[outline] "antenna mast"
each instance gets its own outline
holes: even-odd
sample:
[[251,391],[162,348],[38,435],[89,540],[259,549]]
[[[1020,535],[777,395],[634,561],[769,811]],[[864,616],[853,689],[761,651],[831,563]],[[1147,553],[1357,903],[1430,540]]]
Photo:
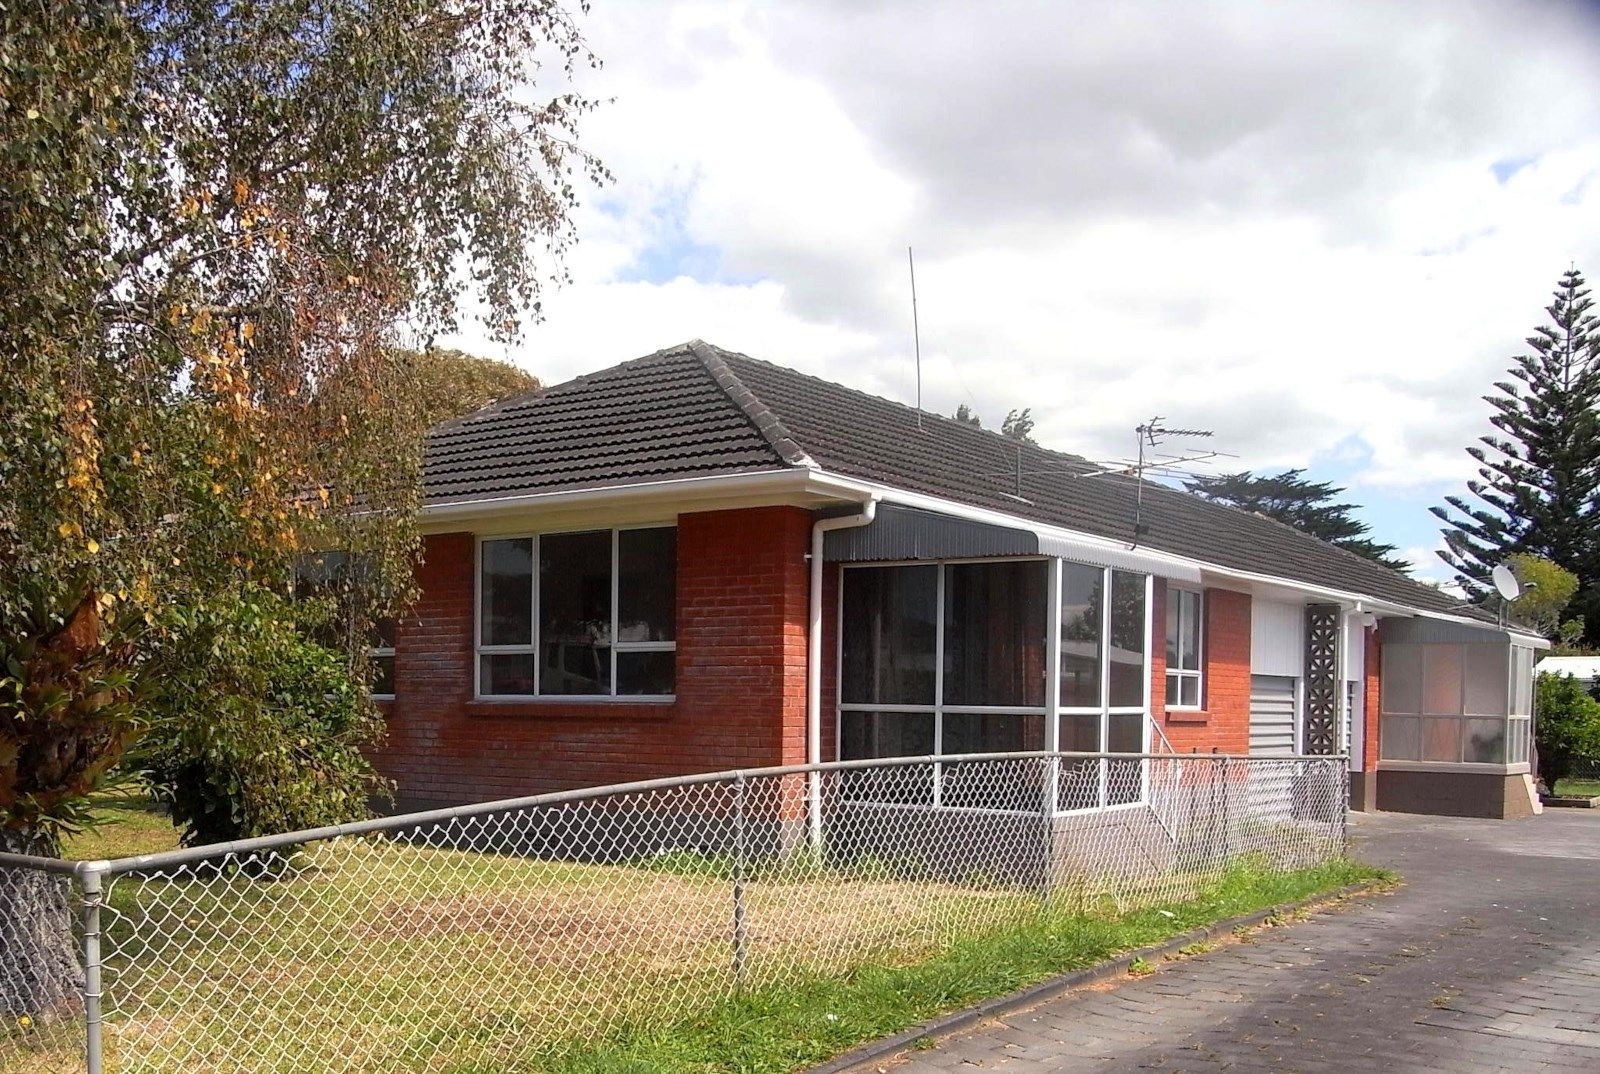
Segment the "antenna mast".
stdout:
[[[1137,478],[1133,530],[1130,548],[1137,548],[1146,528],[1142,521],[1142,507],[1147,463],[1146,448],[1154,449],[1170,437],[1197,438],[1211,438],[1214,434],[1211,430],[1189,429],[1173,429],[1162,426],[1162,416],[1156,416],[1136,427],[1137,454],[1136,471]],[[1178,465],[1215,456],[1219,452],[1208,452],[1202,455],[1194,455],[1176,460]]]
[[922,384],[920,360],[920,337],[918,317],[913,249],[908,244],[908,265],[910,280],[912,311],[913,317],[914,351],[916,375],[916,394],[917,428],[921,430],[923,422],[922,393]]

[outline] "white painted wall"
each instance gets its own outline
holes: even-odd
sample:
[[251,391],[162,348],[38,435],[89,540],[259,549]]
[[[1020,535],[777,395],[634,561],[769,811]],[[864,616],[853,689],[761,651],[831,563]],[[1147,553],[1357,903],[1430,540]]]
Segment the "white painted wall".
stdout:
[[1304,605],[1253,598],[1251,613],[1251,631],[1252,675],[1263,675],[1301,677],[1304,672]]

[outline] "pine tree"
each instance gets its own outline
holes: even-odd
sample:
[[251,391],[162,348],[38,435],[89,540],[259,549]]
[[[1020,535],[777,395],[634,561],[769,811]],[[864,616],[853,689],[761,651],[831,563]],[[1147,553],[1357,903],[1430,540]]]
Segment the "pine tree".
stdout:
[[1277,474],[1257,476],[1250,471],[1193,478],[1185,483],[1188,490],[1211,500],[1267,516],[1396,570],[1408,570],[1408,564],[1394,557],[1396,546],[1378,542],[1367,536],[1370,527],[1353,516],[1355,505],[1336,501],[1345,489],[1329,483],[1305,480],[1303,469],[1289,469]]
[[1550,320],[1527,339],[1529,351],[1514,358],[1508,379],[1495,383],[1496,394],[1483,397],[1495,410],[1490,420],[1495,429],[1466,450],[1478,464],[1478,477],[1467,482],[1469,496],[1455,495],[1431,511],[1445,523],[1446,550],[1439,553],[1471,595],[1486,594],[1492,568],[1518,551],[1541,556],[1576,574],[1581,582],[1573,607],[1585,620],[1588,639],[1600,637],[1600,500],[1600,330],[1582,274],[1573,268],[1563,275],[1546,310]]
[[957,421],[978,428],[982,428],[982,421],[978,414],[971,408],[964,403],[959,405],[953,417]]

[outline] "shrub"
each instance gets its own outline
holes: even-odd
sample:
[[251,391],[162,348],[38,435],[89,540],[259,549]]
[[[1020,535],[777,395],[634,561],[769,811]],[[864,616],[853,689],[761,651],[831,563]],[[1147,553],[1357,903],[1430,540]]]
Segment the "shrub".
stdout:
[[223,611],[191,625],[187,644],[197,650],[197,681],[170,683],[163,716],[141,743],[140,765],[192,845],[227,841],[346,821],[369,815],[369,801],[386,789],[366,755],[382,738],[383,723],[364,686],[365,667],[353,667],[346,655],[311,640],[301,620],[316,610],[255,590]]
[[1570,775],[1579,761],[1600,756],[1600,702],[1591,697],[1580,682],[1571,676],[1545,673],[1538,676],[1534,727],[1540,777],[1553,792],[1558,781]]

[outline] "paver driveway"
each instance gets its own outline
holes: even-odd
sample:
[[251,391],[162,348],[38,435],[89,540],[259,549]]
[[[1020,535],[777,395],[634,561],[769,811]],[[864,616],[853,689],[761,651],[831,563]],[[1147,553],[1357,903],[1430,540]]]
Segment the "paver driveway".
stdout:
[[1228,1071],[1600,1071],[1600,811],[1555,810],[1521,823],[1374,814],[1353,821],[1359,856],[1402,871],[1407,883],[1393,894],[1358,901],[1108,989],[1076,993],[947,1040],[931,1051],[914,1053],[894,1066],[898,1074],[925,1072]]

